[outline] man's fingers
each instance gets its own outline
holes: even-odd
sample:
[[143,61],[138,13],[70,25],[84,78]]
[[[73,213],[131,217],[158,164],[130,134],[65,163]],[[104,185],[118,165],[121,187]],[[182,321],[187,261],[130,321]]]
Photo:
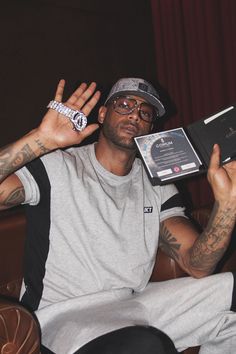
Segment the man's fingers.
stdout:
[[[85,83],[81,83],[80,85],[67,101],[65,104],[66,105],[71,108],[75,110],[81,110],[87,117],[91,111],[97,103],[101,95],[102,94],[98,91],[95,92],[96,88],[96,83],[92,82],[89,86]],[[65,84],[65,80],[60,80],[58,84],[55,96],[55,100],[59,102],[62,102],[63,95]]]
[[99,125],[97,123],[93,123],[93,124],[88,125],[84,131],[83,131],[86,137],[90,135],[99,128]]
[[75,105],[76,103],[84,92],[86,91],[87,85],[86,83],[81,83],[74,93],[71,96],[67,101],[67,103],[71,105]]
[[97,103],[101,95],[102,94],[98,91],[95,92],[96,88],[96,84],[97,83],[93,82],[88,86],[84,83],[82,83],[79,87],[73,94],[66,103],[72,106],[73,106],[73,108],[78,110],[82,110],[85,115],[88,115]]
[[[97,83],[93,82],[82,92],[77,92],[77,89],[75,92],[72,96],[73,98],[73,105],[76,106],[77,109],[82,109],[85,104],[93,95],[96,89],[96,84]],[[66,102],[71,103],[71,101],[69,100]]]
[[214,144],[211,157],[209,165],[209,169],[214,170],[218,169],[220,166],[220,148],[218,144]]
[[87,117],[89,114],[95,106],[99,100],[101,95],[100,91],[97,91],[92,97],[86,104],[83,109],[83,112]]
[[100,126],[96,123],[95,123],[88,125],[83,131],[79,132],[76,131],[76,133],[78,133],[81,139],[79,142],[79,143],[81,142],[87,137],[93,134],[99,127]]
[[55,100],[59,102],[63,101],[62,100],[64,90],[65,84],[65,80],[63,79],[61,79],[58,84],[55,95]]

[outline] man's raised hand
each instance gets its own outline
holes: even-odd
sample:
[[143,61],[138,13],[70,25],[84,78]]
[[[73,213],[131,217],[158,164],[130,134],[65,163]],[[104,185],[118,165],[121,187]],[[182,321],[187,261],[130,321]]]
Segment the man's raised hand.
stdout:
[[[73,124],[69,118],[53,109],[50,108],[44,117],[38,129],[38,132],[46,142],[46,144],[51,150],[81,143],[85,138],[93,133],[98,127],[96,123],[88,125],[83,131],[76,131]],[[100,92],[96,90],[96,83],[93,82],[89,85],[83,83],[78,87],[63,105],[74,110],[81,111],[86,116],[88,116],[97,103],[100,97]],[[65,84],[65,80],[60,80],[56,90],[55,101],[62,102]]]

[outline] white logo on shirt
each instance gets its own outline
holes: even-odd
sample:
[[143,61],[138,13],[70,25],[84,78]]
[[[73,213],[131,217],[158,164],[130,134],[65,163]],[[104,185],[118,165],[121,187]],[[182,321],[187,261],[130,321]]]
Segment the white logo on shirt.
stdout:
[[151,206],[147,207],[144,207],[144,213],[152,213],[153,209],[153,207]]

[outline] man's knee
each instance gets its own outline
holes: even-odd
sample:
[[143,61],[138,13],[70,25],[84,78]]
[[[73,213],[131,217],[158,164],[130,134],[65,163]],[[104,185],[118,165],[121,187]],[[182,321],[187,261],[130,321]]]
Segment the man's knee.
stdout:
[[131,326],[116,330],[101,336],[93,340],[78,350],[75,354],[96,354],[100,353],[105,354],[147,354],[176,354],[177,352],[172,341],[166,334],[159,330],[153,327],[147,326]]

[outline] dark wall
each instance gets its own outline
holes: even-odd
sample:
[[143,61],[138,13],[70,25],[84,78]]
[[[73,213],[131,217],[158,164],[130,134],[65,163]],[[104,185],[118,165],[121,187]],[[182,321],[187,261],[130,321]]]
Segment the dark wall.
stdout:
[[1,107],[1,146],[5,145],[38,125],[49,101],[53,97],[56,84],[60,78],[64,78],[67,83],[65,93],[66,97],[79,81],[97,81],[104,90],[118,78],[124,76],[140,76],[152,81],[156,79],[153,32],[152,28],[150,4],[148,0],[122,0],[116,1],[98,0],[8,0],[1,5],[0,18],[0,73],[1,83],[0,87]]

